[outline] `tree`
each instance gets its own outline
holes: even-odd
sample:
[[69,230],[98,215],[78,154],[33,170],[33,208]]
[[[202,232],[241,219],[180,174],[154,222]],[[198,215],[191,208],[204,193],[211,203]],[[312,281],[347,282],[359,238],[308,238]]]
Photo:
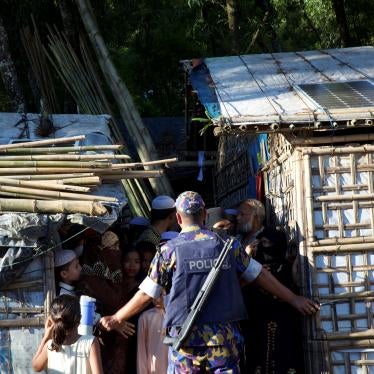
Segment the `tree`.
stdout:
[[232,51],[235,55],[239,53],[238,32],[238,23],[237,19],[238,15],[237,16],[238,9],[236,0],[226,0],[226,7],[228,22],[228,26],[231,36],[232,47]]
[[23,93],[21,87],[19,83],[18,77],[9,48],[8,38],[7,33],[4,27],[3,21],[0,15],[0,71],[4,85],[4,86],[8,93],[10,98],[11,106],[13,110],[20,113],[25,111],[25,101]]
[[332,0],[332,3],[333,9],[335,13],[337,24],[338,24],[340,37],[341,47],[345,47],[352,46],[352,40],[349,29],[344,4],[344,0]]

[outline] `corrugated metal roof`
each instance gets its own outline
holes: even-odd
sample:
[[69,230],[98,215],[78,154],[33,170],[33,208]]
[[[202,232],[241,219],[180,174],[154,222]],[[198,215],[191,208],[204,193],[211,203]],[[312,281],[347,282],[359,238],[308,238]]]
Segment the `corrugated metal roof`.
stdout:
[[[308,98],[297,85],[303,84],[367,80],[374,82],[374,47],[357,47],[353,48],[281,53],[233,56],[204,59],[212,81],[205,78],[205,84],[215,91],[221,116],[216,115],[213,121],[230,125],[249,125],[258,126],[260,130],[270,125],[275,126],[283,124],[288,126],[292,124],[297,127],[307,124],[317,124],[321,122],[331,124],[335,121],[342,121],[361,120],[363,125],[372,123],[366,120],[374,118],[374,106],[360,108],[327,110]],[[200,99],[205,106],[205,95],[200,89],[194,87],[198,92]],[[208,102],[211,107],[211,94]]]

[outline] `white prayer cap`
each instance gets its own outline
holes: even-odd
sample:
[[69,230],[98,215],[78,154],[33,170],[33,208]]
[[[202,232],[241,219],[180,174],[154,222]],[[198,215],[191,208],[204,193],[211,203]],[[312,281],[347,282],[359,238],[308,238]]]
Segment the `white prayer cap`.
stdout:
[[175,208],[175,200],[170,197],[165,195],[161,195],[156,197],[152,200],[152,209],[155,210],[159,210],[170,209]]
[[59,267],[69,263],[77,257],[76,253],[72,250],[59,250],[55,252],[54,259],[55,267]]
[[225,209],[224,212],[224,214],[229,215],[235,215],[235,217],[238,213],[238,210],[230,208],[229,209]]
[[145,226],[149,226],[150,223],[148,219],[142,216],[138,216],[133,218],[132,218],[129,223],[130,225]]
[[173,231],[164,231],[166,232],[161,233],[161,240],[163,241],[170,240],[176,238],[179,234],[179,232]]

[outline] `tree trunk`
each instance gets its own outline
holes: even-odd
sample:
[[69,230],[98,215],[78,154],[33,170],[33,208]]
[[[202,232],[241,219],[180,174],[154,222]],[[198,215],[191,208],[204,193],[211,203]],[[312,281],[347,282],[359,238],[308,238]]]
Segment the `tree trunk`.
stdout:
[[265,13],[268,12],[269,16],[267,17],[267,21],[265,25],[269,33],[271,38],[272,50],[271,52],[281,52],[281,46],[275,29],[273,23],[275,22],[276,18],[275,10],[270,0],[256,0],[257,4],[262,8]]
[[345,47],[352,46],[352,41],[349,30],[346,14],[344,6],[344,0],[332,0],[332,4],[336,19],[339,29],[340,39],[341,43],[341,47]]
[[231,39],[231,52],[235,54],[239,54],[238,32],[238,18],[237,20],[238,14],[237,16],[238,9],[237,4],[237,0],[226,0],[226,9],[228,21],[228,23]]
[[1,74],[5,89],[6,89],[10,98],[12,110],[21,113],[25,111],[25,101],[20,84],[19,83],[17,73],[10,53],[7,34],[3,24],[3,21],[0,15],[0,74]]
[[[120,77],[113,63],[110,58],[108,50],[98,28],[89,0],[76,0],[80,14],[91,42],[93,48],[96,54],[101,68],[120,110],[121,116],[125,124],[136,147],[139,157],[142,162],[150,161],[158,159],[158,155],[151,137],[148,130],[144,125],[138,112],[135,106],[132,98],[126,86]],[[171,186],[166,176],[149,180],[156,194],[165,194],[172,195],[173,193]]]

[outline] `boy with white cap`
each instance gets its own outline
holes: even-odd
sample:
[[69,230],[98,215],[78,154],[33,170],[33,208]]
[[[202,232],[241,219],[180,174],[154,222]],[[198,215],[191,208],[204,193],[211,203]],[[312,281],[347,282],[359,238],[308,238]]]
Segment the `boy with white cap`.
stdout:
[[59,250],[55,252],[55,278],[58,282],[58,285],[60,289],[58,294],[61,295],[66,294],[76,296],[74,283],[79,280],[81,272],[81,266],[79,262],[78,258],[76,254],[73,250]]

